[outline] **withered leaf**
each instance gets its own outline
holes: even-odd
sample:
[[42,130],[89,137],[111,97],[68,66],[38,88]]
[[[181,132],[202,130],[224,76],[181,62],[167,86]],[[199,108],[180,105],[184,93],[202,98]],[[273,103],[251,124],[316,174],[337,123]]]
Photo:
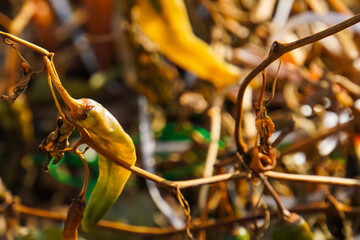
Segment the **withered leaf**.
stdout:
[[258,116],[256,120],[256,128],[258,132],[260,139],[260,144],[261,152],[265,153],[269,153],[268,152],[271,147],[271,144],[269,140],[269,139],[275,130],[275,126],[270,117],[267,116],[267,111],[265,107],[261,106],[259,115]]
[[21,82],[17,83],[13,90],[13,94],[9,96],[5,95],[2,95],[1,98],[9,102],[13,103],[26,89],[30,80],[32,75],[34,74],[32,71],[31,67],[26,61],[22,61],[21,65],[24,75],[20,81]]
[[[38,148],[40,151],[47,152],[49,156],[49,160],[47,164],[48,165],[52,157],[54,159],[53,162],[54,165],[58,163],[64,156],[64,152],[60,151],[63,150],[69,147],[69,142],[68,140],[71,134],[74,129],[74,126],[69,124],[60,117],[59,117],[57,121],[57,128],[46,137],[41,143]],[[47,169],[47,166],[44,168]]]

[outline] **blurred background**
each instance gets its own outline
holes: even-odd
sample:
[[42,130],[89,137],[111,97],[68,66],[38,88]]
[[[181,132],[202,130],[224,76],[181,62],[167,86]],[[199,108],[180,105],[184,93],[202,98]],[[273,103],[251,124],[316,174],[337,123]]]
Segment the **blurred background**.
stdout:
[[[215,140],[217,154],[213,160],[219,165],[210,164],[210,175],[231,172],[238,168],[233,159],[236,149],[233,137],[234,131],[237,94],[241,80],[267,56],[274,40],[285,43],[313,34],[360,12],[360,2],[356,0],[184,0],[194,35],[207,43],[217,57],[236,66],[240,73],[239,80],[220,90],[210,82],[197,77],[195,73],[172,62],[145,34],[133,14],[138,1],[84,0],[0,0],[0,28],[55,53],[54,63],[64,86],[74,98],[90,98],[99,102],[115,116],[136,145],[138,159],[136,165],[170,180],[183,180],[210,176],[205,171],[209,155],[209,147],[214,140],[211,133],[213,127],[217,125],[219,138]],[[270,141],[274,141],[284,131],[289,133],[277,146],[278,164],[275,171],[283,172],[355,178],[359,178],[360,137],[358,129],[360,102],[360,24],[342,32],[284,55],[278,78],[275,97],[268,107],[268,114],[274,122],[276,131]],[[78,194],[83,184],[84,172],[81,160],[75,154],[67,153],[61,162],[44,170],[48,160],[47,154],[37,151],[38,146],[45,137],[56,128],[57,111],[48,86],[46,72],[33,75],[25,92],[12,104],[0,101],[0,239],[58,239],[64,223],[8,210],[6,203],[9,198],[26,206],[58,212],[65,212],[72,199]],[[271,181],[286,206],[315,206],[320,203],[329,203],[329,194],[351,209],[349,215],[310,211],[305,215],[316,239],[360,239],[359,189],[277,181]],[[193,220],[198,223],[208,220],[239,219],[276,207],[273,200],[265,193],[261,184],[244,179],[215,185],[184,189],[183,194],[191,206]],[[132,174],[121,196],[105,218],[109,220],[140,226],[183,228],[187,217],[175,198],[169,191]],[[0,93],[9,95],[23,76],[17,51],[0,41]],[[194,232],[195,239],[234,239],[234,230],[246,230],[255,239],[271,239],[267,230],[261,227],[267,222],[253,220],[240,225],[224,223],[221,227]],[[248,146],[253,146],[256,136],[254,104],[260,94],[262,78],[258,76],[247,89],[244,102],[244,137]],[[96,229],[90,235],[80,231],[79,239],[183,239],[183,234],[150,237],[145,234],[136,235],[107,229]],[[90,168],[88,197],[96,182],[98,172],[96,152],[91,149],[84,154]],[[35,71],[41,70],[44,64],[40,55],[22,46],[16,47]],[[266,97],[269,95],[278,64],[277,61],[267,69]],[[76,130],[69,140],[73,144],[81,137]],[[216,124],[215,117],[222,119]],[[214,114],[215,107],[221,110]]]

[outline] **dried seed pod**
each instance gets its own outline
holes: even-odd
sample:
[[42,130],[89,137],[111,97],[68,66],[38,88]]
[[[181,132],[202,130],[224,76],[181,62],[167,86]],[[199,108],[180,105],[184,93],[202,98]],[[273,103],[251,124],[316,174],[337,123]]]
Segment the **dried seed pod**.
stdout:
[[272,228],[272,236],[273,240],[289,240],[287,239],[296,240],[313,240],[314,238],[310,228],[305,220],[300,216],[294,213],[291,213],[290,216],[284,218]]

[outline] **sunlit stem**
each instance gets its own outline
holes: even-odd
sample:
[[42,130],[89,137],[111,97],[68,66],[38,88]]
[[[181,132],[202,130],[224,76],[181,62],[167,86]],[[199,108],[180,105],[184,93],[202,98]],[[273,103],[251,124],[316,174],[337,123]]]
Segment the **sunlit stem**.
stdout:
[[61,116],[61,117],[68,125],[72,125],[67,118],[64,113],[60,105],[58,100],[57,99],[54,89],[52,85],[51,77],[49,73],[48,74],[48,84],[50,88],[51,93],[54,100],[56,106]]
[[22,39],[15,36],[11,34],[0,31],[0,35],[11,40],[27,47],[43,55],[47,56],[51,55],[51,53],[45,49],[38,46],[34,44]]
[[278,77],[279,72],[281,67],[282,61],[281,63],[281,58],[279,58],[279,63],[276,74],[275,73],[275,77],[273,81],[271,94],[269,98],[263,102],[265,106],[269,104],[268,103],[272,101],[275,95],[276,85]]
[[43,56],[43,59],[46,65],[47,70],[51,77],[52,82],[59,93],[65,104],[67,108],[71,111],[75,111],[78,109],[84,109],[85,107],[81,102],[71,97],[70,95],[62,85],[52,60],[53,56],[53,53],[51,53],[47,56]]

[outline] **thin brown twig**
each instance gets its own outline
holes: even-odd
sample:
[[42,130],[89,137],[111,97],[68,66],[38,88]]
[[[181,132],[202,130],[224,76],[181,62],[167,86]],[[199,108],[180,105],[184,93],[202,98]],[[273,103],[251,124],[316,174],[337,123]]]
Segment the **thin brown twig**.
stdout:
[[321,133],[316,136],[310,138],[308,137],[301,139],[298,140],[293,143],[288,147],[282,150],[280,156],[277,158],[282,158],[284,155],[301,150],[302,149],[307,145],[312,145],[321,140],[327,137],[335,134],[338,132],[343,131],[349,129],[354,126],[355,123],[357,118],[354,118],[345,123],[340,124],[334,127],[328,129]]
[[275,201],[282,216],[289,216],[290,214],[289,210],[285,207],[281,201],[279,196],[275,189],[273,187],[268,180],[264,175],[263,173],[257,173],[258,177],[260,178],[264,185],[271,195]]
[[194,239],[190,231],[191,221],[191,212],[190,207],[187,201],[181,192],[179,188],[177,190],[176,196],[177,194],[177,198],[185,213],[187,217],[186,228],[186,235],[187,239],[194,240]]
[[85,196],[87,189],[89,178],[89,168],[87,163],[83,155],[84,154],[82,154],[78,151],[76,151],[76,153],[81,159],[83,163],[85,171],[85,176],[83,186],[79,194],[79,197],[82,198]]
[[[97,226],[101,229],[112,230],[138,236],[163,236],[184,233],[187,229],[175,229],[171,227],[158,228],[158,227],[135,226],[119,222],[115,222],[107,220],[100,220]],[[266,214],[258,214],[247,217],[237,218],[225,218],[216,220],[210,220],[197,224],[193,224],[189,227],[191,231],[196,231],[219,227],[228,227],[234,224],[243,224],[264,218]],[[60,221],[64,221],[67,213],[63,212],[46,210],[34,208],[19,204],[17,204],[15,208],[18,212],[23,214]],[[289,209],[293,212],[300,214],[308,214],[325,213],[331,215],[337,215],[338,213],[331,203],[322,202],[304,206],[300,206]],[[347,217],[358,217],[360,213],[360,209],[356,208],[344,209],[342,210]],[[278,214],[277,211],[271,211],[271,216]]]
[[233,179],[246,178],[248,174],[226,174],[214,176],[210,177],[184,181],[170,181],[156,175],[148,172],[136,166],[133,166],[127,163],[123,160],[117,156],[103,149],[99,146],[92,140],[84,128],[79,127],[80,132],[85,143],[92,147],[96,151],[111,161],[118,165],[123,167],[128,170],[140,176],[155,182],[160,185],[167,188],[180,189],[207,184],[216,183],[223,181],[228,181],[226,180]]
[[187,188],[190,187],[194,187],[203,185],[208,184],[212,184],[226,181],[233,180],[244,179],[248,177],[248,174],[246,173],[234,173],[236,174],[230,173],[225,173],[227,174],[222,174],[209,177],[182,181],[174,181],[173,184],[175,184],[181,189]]

